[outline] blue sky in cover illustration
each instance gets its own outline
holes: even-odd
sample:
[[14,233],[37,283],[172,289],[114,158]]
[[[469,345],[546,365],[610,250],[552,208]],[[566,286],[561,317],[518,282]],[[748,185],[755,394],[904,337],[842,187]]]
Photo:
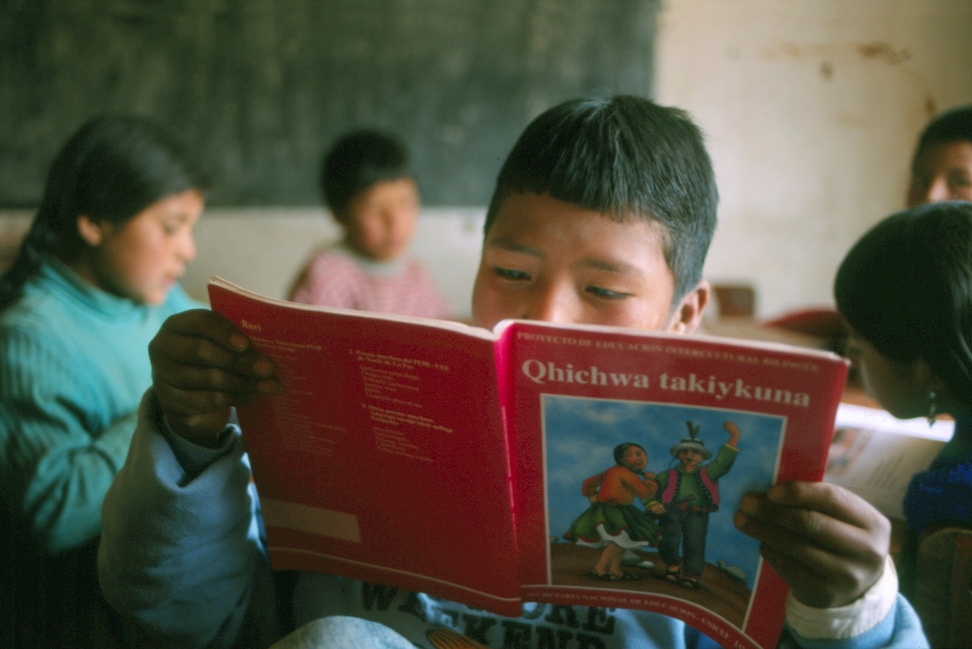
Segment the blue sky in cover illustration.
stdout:
[[758,565],[758,542],[737,531],[731,521],[743,493],[752,490],[764,490],[772,484],[784,423],[784,418],[737,411],[663,404],[544,395],[542,399],[548,480],[546,499],[548,511],[549,536],[560,539],[572,521],[586,509],[589,503],[581,493],[583,480],[614,465],[613,450],[617,444],[630,441],[642,445],[648,453],[648,471],[659,473],[677,465],[669,449],[689,434],[685,421],[701,426],[699,437],[714,456],[730,436],[723,427],[723,421],[733,420],[740,429],[739,453],[732,469],[719,482],[721,504],[719,510],[710,516],[705,562],[716,565],[720,559],[745,571],[751,589]]

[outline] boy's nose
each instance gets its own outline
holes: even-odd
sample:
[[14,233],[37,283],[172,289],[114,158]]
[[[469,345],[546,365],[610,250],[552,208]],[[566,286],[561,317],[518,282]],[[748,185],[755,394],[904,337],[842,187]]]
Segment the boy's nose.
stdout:
[[935,178],[929,186],[925,196],[925,203],[931,203],[945,201],[949,200],[953,198],[952,193],[946,178],[940,176]]
[[383,213],[383,224],[387,231],[397,236],[403,235],[407,231],[410,226],[410,220],[408,211],[404,208],[390,208]]
[[530,293],[528,305],[526,305],[524,319],[560,323],[570,323],[575,321],[572,301],[565,291],[554,286],[538,286]]

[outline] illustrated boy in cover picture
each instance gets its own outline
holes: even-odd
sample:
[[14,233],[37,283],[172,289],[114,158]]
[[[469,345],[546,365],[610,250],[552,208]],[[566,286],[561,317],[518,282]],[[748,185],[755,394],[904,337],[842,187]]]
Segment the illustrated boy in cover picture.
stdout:
[[665,579],[698,590],[703,569],[709,514],[718,510],[720,502],[718,480],[732,469],[738,452],[739,429],[733,421],[726,421],[723,425],[730,437],[712,461],[704,464],[713,454],[698,437],[701,427],[686,421],[689,435],[670,448],[673,458],[678,459],[678,466],[658,474],[656,478],[659,487],[656,494],[657,500],[648,504],[648,511],[659,516],[662,529],[659,551],[660,557],[666,565]]
[[658,487],[654,473],[644,471],[648,463],[648,455],[644,447],[633,442],[623,442],[614,448],[615,465],[583,481],[582,493],[590,501],[590,507],[572,522],[568,531],[563,534],[563,538],[578,545],[603,549],[597,562],[587,575],[606,581],[630,581],[640,578],[634,573],[621,570],[622,560],[629,549],[656,546],[660,530],[659,524],[647,515],[644,510],[634,505],[636,498],[646,505],[654,500]]

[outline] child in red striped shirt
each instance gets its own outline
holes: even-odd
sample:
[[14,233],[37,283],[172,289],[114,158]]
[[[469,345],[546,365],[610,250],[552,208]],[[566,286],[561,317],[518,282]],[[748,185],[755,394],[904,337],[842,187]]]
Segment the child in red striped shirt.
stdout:
[[349,133],[338,140],[324,157],[320,181],[325,201],[345,235],[339,244],[316,253],[301,272],[289,294],[289,299],[299,302],[403,315],[443,318],[450,316],[450,307],[437,288],[425,267],[419,260],[407,254],[414,233],[420,206],[418,185],[410,169],[407,152],[403,144],[392,135],[373,130],[360,130]]

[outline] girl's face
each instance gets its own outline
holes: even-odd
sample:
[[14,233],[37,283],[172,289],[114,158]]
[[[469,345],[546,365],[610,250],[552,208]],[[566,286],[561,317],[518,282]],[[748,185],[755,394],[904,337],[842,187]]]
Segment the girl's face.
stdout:
[[82,235],[91,245],[90,252],[79,260],[74,268],[88,282],[109,293],[151,305],[161,304],[196,253],[193,229],[204,209],[204,198],[201,192],[193,189],[159,200],[122,224],[103,222],[93,223],[83,216],[78,220]]
[[640,471],[646,468],[648,460],[646,453],[642,448],[635,446],[630,446],[623,452],[622,461],[624,466],[635,471]]
[[929,398],[927,384],[923,377],[923,364],[920,359],[912,363],[903,363],[895,361],[883,355],[848,324],[847,327],[849,334],[844,355],[852,362],[867,393],[895,417],[906,419],[927,415],[929,407]]

